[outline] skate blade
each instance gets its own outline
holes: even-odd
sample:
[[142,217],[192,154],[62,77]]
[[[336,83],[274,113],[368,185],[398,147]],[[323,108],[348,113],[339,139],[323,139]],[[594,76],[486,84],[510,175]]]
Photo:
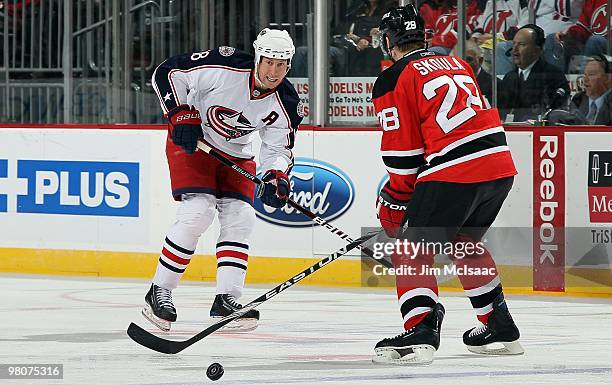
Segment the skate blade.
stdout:
[[[258,320],[254,318],[240,318],[233,321],[228,324],[222,328],[222,332],[234,333],[238,333],[247,332],[255,330],[258,326]],[[223,317],[212,316],[211,319],[216,320],[222,319]]]
[[[413,345],[409,347],[396,348],[392,347],[376,348],[375,351],[376,355],[372,357],[372,362],[378,364],[409,365],[430,365],[433,361],[433,356],[436,350],[432,345]],[[411,352],[401,355],[400,351],[405,350],[411,350]]]
[[524,349],[518,341],[511,342],[497,342],[481,346],[467,346],[467,349],[471,352],[478,354],[491,355],[519,355],[524,353]]
[[145,304],[145,306],[142,310],[142,315],[149,321],[154,325],[160,329],[165,332],[169,332],[171,328],[171,322],[162,319],[154,315],[151,308],[149,304]]

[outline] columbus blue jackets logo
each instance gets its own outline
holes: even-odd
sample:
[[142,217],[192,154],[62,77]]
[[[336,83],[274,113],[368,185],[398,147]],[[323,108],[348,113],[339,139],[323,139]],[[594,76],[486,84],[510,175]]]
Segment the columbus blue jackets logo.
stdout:
[[255,128],[245,116],[241,113],[229,108],[217,105],[214,105],[207,109],[207,121],[206,126],[210,127],[220,135],[224,137],[227,141],[239,138],[248,134]]

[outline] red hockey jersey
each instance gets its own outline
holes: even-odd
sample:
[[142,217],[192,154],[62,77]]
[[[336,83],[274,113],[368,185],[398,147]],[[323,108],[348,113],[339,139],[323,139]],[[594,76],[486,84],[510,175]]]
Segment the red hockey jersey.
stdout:
[[[423,17],[426,28],[433,33],[430,46],[440,46],[452,49],[457,42],[457,9],[455,5],[443,4],[433,9],[430,4],[424,3],[419,9],[419,14]],[[469,2],[466,11],[466,30],[471,33],[474,29],[475,23],[481,12],[478,8],[476,2]]]
[[582,12],[576,24],[569,27],[567,32],[584,43],[590,36],[594,35],[607,36],[609,24],[608,21],[609,19],[607,13],[607,0],[586,0],[583,6]]
[[416,183],[422,181],[443,181],[461,183],[470,183],[488,181],[515,175],[516,171],[497,110],[489,106],[478,86],[471,68],[466,62],[457,57],[440,55],[423,49],[411,52],[379,75],[373,89],[373,102],[383,133],[381,145],[382,158],[390,177],[390,192],[396,199],[405,200],[410,199]]

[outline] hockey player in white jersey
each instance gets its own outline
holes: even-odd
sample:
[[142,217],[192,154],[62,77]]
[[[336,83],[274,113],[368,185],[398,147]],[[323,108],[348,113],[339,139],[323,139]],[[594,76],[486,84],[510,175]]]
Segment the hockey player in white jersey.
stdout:
[[[284,206],[290,193],[288,174],[293,165],[293,149],[295,133],[302,119],[297,92],[285,76],[289,70],[295,49],[291,38],[287,32],[265,28],[254,42],[255,56],[224,46],[216,49],[171,57],[158,66],[153,75],[153,87],[159,98],[164,115],[168,118],[168,134],[166,150],[174,199],[180,202],[175,222],[167,232],[151,287],[146,295],[143,315],[163,330],[169,330],[177,315],[171,296],[194,253],[200,236],[207,230],[218,212],[220,232],[216,246],[217,267],[216,278],[216,295],[210,313],[210,317],[223,317],[243,307],[237,300],[242,294],[248,262],[249,239],[255,220],[255,213],[252,205],[255,193],[255,184],[203,151],[196,151],[198,139],[203,141],[253,174],[256,170],[252,144],[257,131],[262,141],[259,159],[265,183],[258,188],[257,194],[264,204],[278,208]],[[258,310],[250,310],[241,320],[227,326],[244,330],[256,327],[259,314]]]

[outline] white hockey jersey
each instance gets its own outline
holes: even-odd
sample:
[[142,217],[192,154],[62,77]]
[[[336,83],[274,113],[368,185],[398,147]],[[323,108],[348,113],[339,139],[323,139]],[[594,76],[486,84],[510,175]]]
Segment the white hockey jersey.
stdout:
[[[529,0],[529,9],[535,9],[536,13],[536,24],[542,28],[546,35],[563,31],[573,24],[579,16],[584,0]],[[520,26],[524,25],[529,23],[529,12],[523,14],[523,19],[518,21]]]
[[[496,11],[497,15],[495,33],[504,33],[513,27],[517,27],[522,16],[528,12],[526,6],[525,8],[521,8],[520,0],[496,0]],[[493,34],[493,1],[488,1],[482,14],[478,16],[474,28],[477,29],[482,29],[484,33]]]
[[275,169],[287,172],[293,165],[293,156],[292,151],[296,131],[302,119],[301,109],[297,93],[287,78],[275,89],[263,93],[254,88],[254,56],[230,47],[220,47],[213,50],[178,55],[168,59],[158,66],[153,75],[153,87],[158,96],[164,114],[181,104],[193,105],[199,111],[202,119],[203,140],[222,152],[238,158],[253,158],[253,141],[258,131],[262,141],[259,157],[261,170]]

